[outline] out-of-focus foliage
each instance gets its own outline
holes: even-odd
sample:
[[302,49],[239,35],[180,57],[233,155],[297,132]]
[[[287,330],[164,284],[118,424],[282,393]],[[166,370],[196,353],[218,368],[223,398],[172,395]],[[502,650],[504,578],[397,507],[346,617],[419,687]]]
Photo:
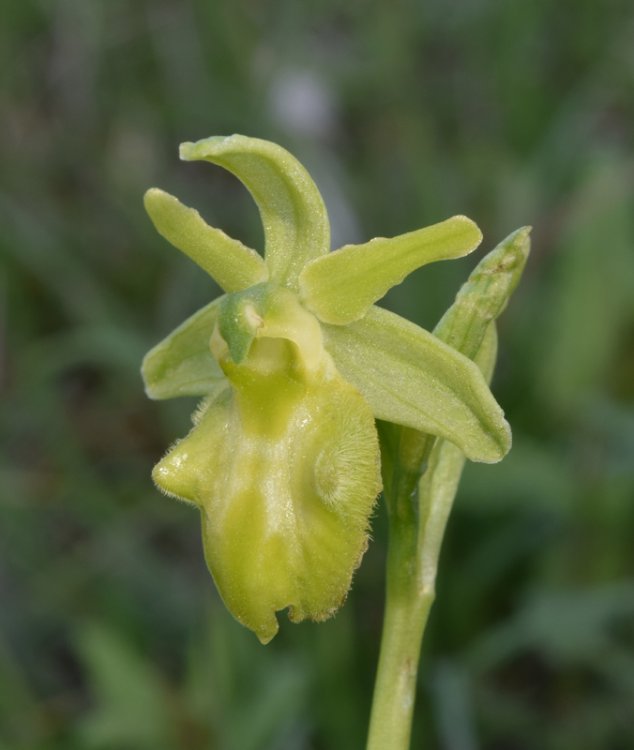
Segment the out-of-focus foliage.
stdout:
[[[195,518],[187,508],[157,494],[148,477],[165,444],[184,431],[191,403],[151,404],[143,395],[138,369],[143,351],[218,292],[154,234],[140,201],[145,188],[157,183],[199,208],[210,222],[251,244],[260,244],[257,212],[237,182],[209,165],[183,166],[175,156],[178,142],[235,131],[277,141],[299,156],[319,183],[333,221],[334,245],[405,232],[461,212],[479,221],[487,250],[516,226],[534,224],[534,251],[520,289],[501,321],[500,359],[494,388],[514,428],[514,450],[499,467],[471,466],[466,473],[443,552],[438,594],[424,651],[414,746],[452,750],[625,750],[634,744],[634,164],[634,7],[626,0],[505,3],[481,0],[452,4],[442,2],[256,3],[245,0],[8,0],[0,11],[0,400],[0,750],[210,750],[362,748],[381,623],[385,528],[383,511],[376,512],[373,543],[342,613],[324,625],[285,626],[275,643],[265,648],[226,615],[206,577]],[[415,273],[387,302],[393,309],[431,328],[476,260],[465,259]]]

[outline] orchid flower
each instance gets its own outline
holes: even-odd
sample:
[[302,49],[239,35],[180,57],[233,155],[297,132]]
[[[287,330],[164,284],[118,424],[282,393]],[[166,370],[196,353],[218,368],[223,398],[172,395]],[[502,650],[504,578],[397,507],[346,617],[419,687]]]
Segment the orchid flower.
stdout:
[[278,631],[276,612],[287,609],[291,621],[326,619],[343,603],[368,542],[369,522],[381,485],[381,455],[375,422],[376,418],[451,441],[471,461],[498,462],[510,448],[510,429],[478,366],[438,337],[374,304],[411,272],[430,262],[461,257],[478,247],[482,234],[472,221],[461,215],[394,238],[378,238],[330,252],[329,222],[321,195],[303,166],[281,147],[262,140],[236,135],[181,144],[182,160],[203,160],[226,168],[243,182],[258,205],[266,237],[263,255],[207,224],[198,213],[156,187],[146,192],[145,207],[158,232],[210,275],[225,293],[195,313],[146,355],[142,370],[148,396],[157,399],[185,396],[202,396],[189,434],[175,443],[153,470],[153,480],[163,492],[196,505],[201,512],[205,558],[220,594],[231,613],[266,644]]

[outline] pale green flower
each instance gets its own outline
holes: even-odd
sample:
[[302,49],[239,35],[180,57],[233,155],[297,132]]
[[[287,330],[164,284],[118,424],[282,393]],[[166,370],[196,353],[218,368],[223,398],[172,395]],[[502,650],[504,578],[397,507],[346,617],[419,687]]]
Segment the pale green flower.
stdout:
[[464,256],[478,246],[482,233],[463,215],[392,239],[381,238],[329,252],[329,225],[322,198],[306,170],[284,149],[265,141],[235,135],[182,144],[181,159],[215,162],[232,172],[248,187],[260,210],[265,236],[264,257],[205,223],[198,213],[159,189],[148,190],[145,207],[160,234],[195,261],[226,293],[196,313],[147,354],[142,367],[148,396],[159,399],[188,395],[204,396],[189,434],[175,444],[154,469],[153,478],[162,491],[197,505],[201,510],[206,561],[223,599],[233,615],[266,642],[278,631],[276,612],[288,608],[291,620],[325,619],[341,605],[367,544],[369,519],[380,488],[380,452],[374,420],[378,418],[450,440],[472,461],[498,462],[510,448],[510,430],[478,367],[434,335],[373,304],[412,271],[428,262]]

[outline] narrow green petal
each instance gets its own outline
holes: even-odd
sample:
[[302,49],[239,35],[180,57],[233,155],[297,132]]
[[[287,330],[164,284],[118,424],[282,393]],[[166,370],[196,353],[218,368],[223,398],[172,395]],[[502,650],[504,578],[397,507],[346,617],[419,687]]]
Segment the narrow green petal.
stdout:
[[268,273],[264,261],[260,255],[237,240],[231,238],[219,229],[209,226],[195,209],[187,207],[176,198],[158,188],[152,188],[145,193],[144,200],[145,208],[159,234],[188,256],[212,277],[224,291],[230,292],[244,289],[267,279]]
[[390,312],[373,306],[363,319],[345,327],[324,325],[325,345],[343,376],[359,389],[372,408],[376,418],[400,424],[445,438],[456,444],[470,460],[488,462],[499,461],[510,449],[510,430],[478,367],[472,362],[428,332]]
[[473,251],[481,242],[482,235],[476,224],[465,216],[456,216],[438,224],[392,238],[376,238],[365,244],[345,246],[334,252],[314,260],[305,267],[300,276],[300,291],[304,304],[324,322],[339,325],[350,323],[361,318],[372,304],[385,295],[390,288],[400,283],[409,273],[426,264],[436,261],[461,257]]
[[265,256],[272,280],[295,289],[300,271],[307,262],[329,251],[329,224],[323,200],[312,179],[302,165],[283,148],[267,141],[238,135],[226,137],[213,137],[193,143],[182,143],[180,151],[183,160],[205,160],[222,166],[236,175],[250,191],[260,211],[265,233]]
[[530,251],[530,227],[523,227],[512,233],[491,251],[484,258],[476,267],[459,291],[454,302],[434,329],[434,334],[472,360],[475,357],[490,322],[496,319],[504,309],[522,274]]
[[220,304],[224,297],[220,297],[196,312],[162,341],[148,352],[143,361],[142,374],[147,395],[153,399],[166,399],[181,396],[197,396],[208,395],[214,392],[227,381],[210,351],[209,343],[218,315]]

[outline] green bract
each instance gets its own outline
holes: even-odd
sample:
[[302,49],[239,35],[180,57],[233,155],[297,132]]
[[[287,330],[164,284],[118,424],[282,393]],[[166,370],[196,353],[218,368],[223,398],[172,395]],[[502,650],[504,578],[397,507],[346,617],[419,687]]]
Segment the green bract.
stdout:
[[142,370],[148,396],[161,399],[184,395],[204,396],[188,436],[176,443],[154,469],[153,478],[162,490],[200,507],[206,560],[223,599],[233,614],[265,643],[277,633],[276,611],[288,608],[291,620],[322,619],[333,613],[345,597],[367,543],[369,518],[380,488],[380,451],[374,420],[378,418],[441,437],[455,444],[470,460],[498,462],[510,448],[510,430],[477,365],[429,332],[373,304],[414,269],[436,260],[461,257],[476,248],[482,238],[478,227],[463,215],[392,239],[381,238],[329,252],[329,225],[322,198],[306,170],[282,148],[266,141],[235,135],[182,144],[181,159],[206,160],[229,169],[247,186],[259,208],[265,232],[264,257],[204,222],[200,215],[160,189],[150,189],[144,204],[159,233],[201,266],[226,292],[191,317],[145,356]]

